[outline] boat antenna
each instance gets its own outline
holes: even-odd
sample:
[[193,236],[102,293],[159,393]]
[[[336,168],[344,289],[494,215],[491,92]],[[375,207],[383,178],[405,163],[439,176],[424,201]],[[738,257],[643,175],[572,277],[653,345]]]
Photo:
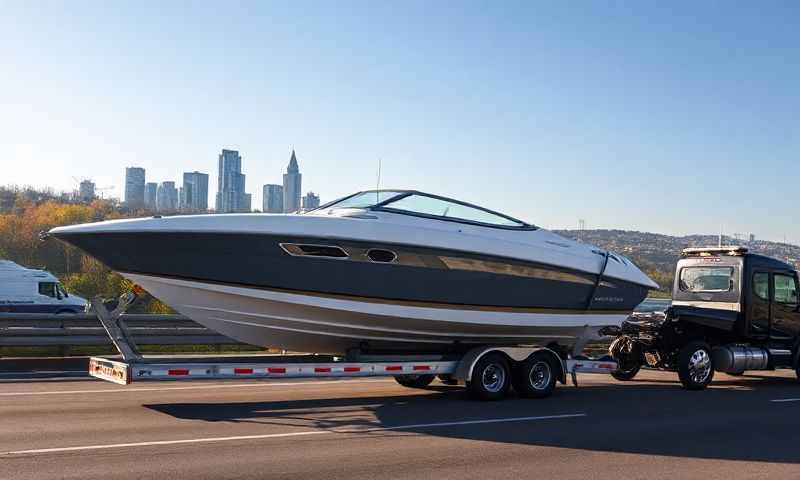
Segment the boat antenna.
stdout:
[[381,164],[382,162],[380,157],[379,159],[377,172],[376,193],[376,203],[379,203],[379,192],[380,188],[381,172]]

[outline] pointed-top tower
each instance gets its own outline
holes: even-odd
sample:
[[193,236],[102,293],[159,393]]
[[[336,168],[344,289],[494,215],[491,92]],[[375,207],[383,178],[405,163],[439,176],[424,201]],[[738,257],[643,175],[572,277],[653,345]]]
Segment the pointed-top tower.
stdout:
[[286,172],[283,176],[283,205],[285,213],[291,213],[298,212],[301,208],[301,180],[302,176],[299,172],[299,167],[294,149],[293,149]]
[[299,169],[296,157],[295,151],[293,148],[289,164],[287,168],[287,173],[299,173]]

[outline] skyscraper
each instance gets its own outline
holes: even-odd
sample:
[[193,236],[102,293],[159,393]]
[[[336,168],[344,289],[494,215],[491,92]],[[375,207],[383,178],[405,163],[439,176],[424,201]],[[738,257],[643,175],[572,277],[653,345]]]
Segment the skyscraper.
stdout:
[[144,197],[144,207],[151,210],[156,210],[157,200],[157,192],[158,184],[155,182],[149,182],[145,184]]
[[287,173],[283,175],[283,200],[284,212],[291,213],[299,211],[301,207],[301,182],[302,176],[299,172],[299,169],[294,149],[292,152],[290,160],[287,169]]
[[262,211],[265,213],[281,213],[284,211],[283,206],[283,188],[281,185],[271,184],[267,184],[263,186],[263,192]]
[[145,169],[137,167],[127,167],[125,171],[125,204],[130,208],[140,208],[144,207]]
[[241,157],[237,151],[223,149],[218,161],[218,191],[216,197],[216,209],[218,213],[241,212],[250,210],[247,194],[245,192],[245,176],[241,172]]
[[85,179],[80,182],[79,186],[78,199],[83,202],[92,202],[95,198],[95,184],[91,180]]
[[158,186],[157,193],[156,207],[158,211],[170,211],[177,210],[178,206],[178,192],[173,181],[165,181]]
[[183,175],[183,184],[180,193],[180,208],[195,211],[206,211],[208,208],[208,174],[196,172],[185,172]]
[[312,192],[308,192],[302,199],[302,209],[305,211],[314,209],[320,206],[320,197]]

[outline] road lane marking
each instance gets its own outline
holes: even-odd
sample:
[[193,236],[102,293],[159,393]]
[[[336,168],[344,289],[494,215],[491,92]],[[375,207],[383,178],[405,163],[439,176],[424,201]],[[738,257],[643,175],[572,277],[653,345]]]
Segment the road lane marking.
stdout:
[[470,425],[535,421],[544,420],[577,418],[586,417],[587,413],[575,413],[556,415],[471,420],[414,424],[383,427],[320,429],[307,431],[254,435],[198,438],[192,439],[154,441],[144,442],[61,447],[4,452],[0,452],[0,457],[14,455],[29,455],[66,452],[85,451],[139,447],[207,443],[248,440],[255,440],[330,434],[354,434],[387,431],[423,429]]
[[392,380],[378,379],[372,380],[338,380],[295,382],[269,382],[238,384],[224,384],[194,385],[168,388],[162,387],[128,388],[121,386],[115,389],[70,390],[41,391],[21,392],[0,392],[0,397],[6,397],[36,395],[54,395],[77,394],[104,393],[116,393],[162,391],[173,391],[207,389],[242,388],[271,387],[282,386],[329,385],[345,383],[392,383]]
[[799,402],[800,402],[800,398],[788,398],[784,399],[775,399],[771,400],[771,402],[778,403]]

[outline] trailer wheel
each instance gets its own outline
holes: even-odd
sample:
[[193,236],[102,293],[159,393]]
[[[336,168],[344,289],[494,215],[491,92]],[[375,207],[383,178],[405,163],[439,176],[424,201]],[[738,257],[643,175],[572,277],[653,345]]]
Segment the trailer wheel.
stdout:
[[512,372],[508,361],[504,355],[500,353],[488,353],[480,358],[473,367],[471,378],[466,385],[468,393],[475,398],[482,400],[498,400],[504,398],[507,394],[511,386]]
[[710,347],[705,342],[699,341],[692,341],[685,345],[680,351],[678,357],[678,372],[679,378],[683,386],[688,390],[704,390],[711,382],[714,375],[714,367]]
[[519,395],[526,398],[544,398],[550,396],[556,387],[557,376],[556,369],[550,355],[542,352],[537,352],[533,354],[518,367],[514,373],[513,385]]
[[405,375],[398,375],[394,377],[397,382],[401,385],[405,387],[412,388],[424,388],[428,386],[435,379],[434,375],[420,375],[409,374]]

